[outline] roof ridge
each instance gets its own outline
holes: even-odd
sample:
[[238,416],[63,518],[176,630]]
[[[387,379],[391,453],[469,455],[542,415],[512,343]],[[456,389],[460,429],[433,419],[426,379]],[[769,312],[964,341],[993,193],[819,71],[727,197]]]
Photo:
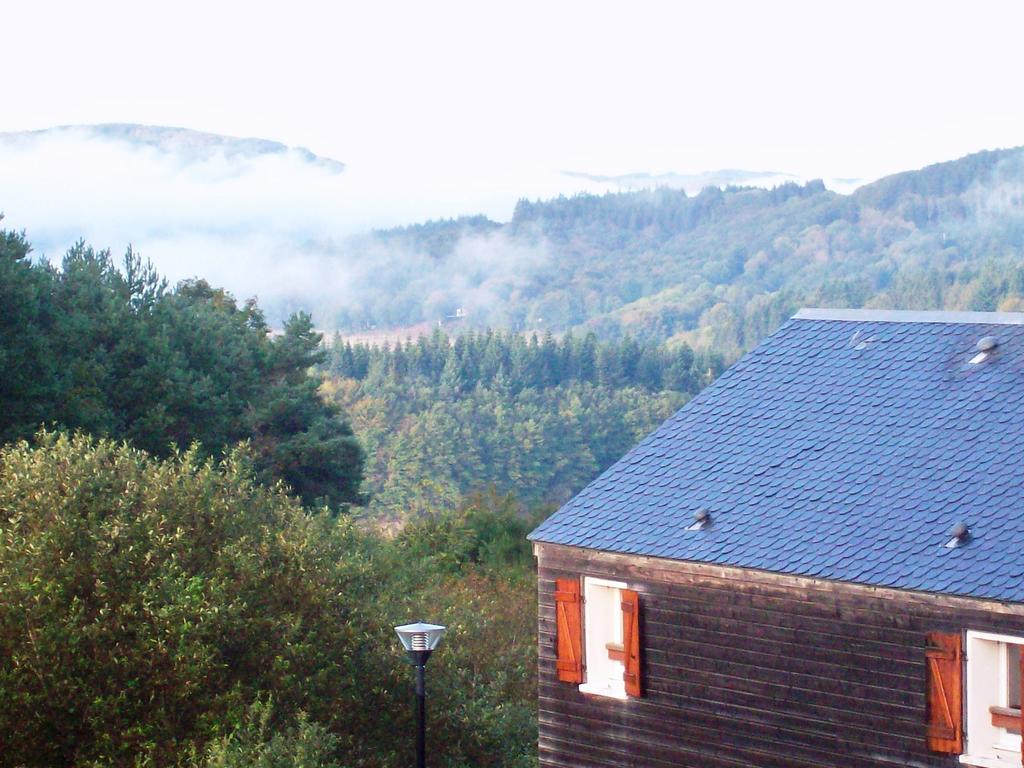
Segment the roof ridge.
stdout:
[[984,324],[1024,325],[1024,312],[937,311],[921,310],[818,308],[802,308],[791,318],[795,320],[814,320],[876,322],[915,323]]

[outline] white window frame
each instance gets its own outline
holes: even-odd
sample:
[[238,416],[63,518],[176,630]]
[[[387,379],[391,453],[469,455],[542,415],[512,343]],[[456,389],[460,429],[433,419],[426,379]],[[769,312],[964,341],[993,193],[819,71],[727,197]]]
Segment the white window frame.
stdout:
[[623,645],[621,591],[627,588],[626,583],[594,577],[583,576],[583,618],[585,678],[579,689],[583,693],[623,700],[627,698],[624,678],[625,666],[623,662],[608,658],[608,643]]
[[965,669],[966,686],[965,707],[965,753],[959,757],[960,763],[985,768],[1004,768],[1021,765],[1021,737],[991,724],[990,706],[1008,706],[1008,645],[1024,646],[1024,637],[968,630],[965,645],[966,656]]

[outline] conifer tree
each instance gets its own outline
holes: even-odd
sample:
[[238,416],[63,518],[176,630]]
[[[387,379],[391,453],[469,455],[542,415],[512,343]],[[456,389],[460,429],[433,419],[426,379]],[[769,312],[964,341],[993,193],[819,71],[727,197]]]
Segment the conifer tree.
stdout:
[[297,313],[286,323],[283,334],[272,342],[269,370],[269,386],[262,400],[253,410],[251,427],[257,466],[267,480],[280,479],[285,481],[307,506],[322,502],[336,509],[341,505],[359,504],[362,500],[359,490],[362,479],[363,456],[359,444],[337,406],[326,402],[318,394],[318,380],[310,374],[311,369],[325,360],[320,334],[313,329],[311,317],[305,313]]
[[23,234],[0,230],[0,363],[0,441],[5,442],[31,436],[41,423],[52,417],[53,402],[59,397],[58,369],[55,364],[52,337],[54,319],[53,292],[54,276],[50,270],[33,266],[29,259],[31,249]]

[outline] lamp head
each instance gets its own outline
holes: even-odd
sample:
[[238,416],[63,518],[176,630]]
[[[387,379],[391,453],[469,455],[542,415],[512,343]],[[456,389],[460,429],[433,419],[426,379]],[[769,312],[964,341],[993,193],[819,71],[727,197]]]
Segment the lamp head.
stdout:
[[446,631],[446,626],[418,622],[416,623],[396,626],[395,630],[399,637],[412,662],[418,666],[424,666],[432,651],[436,648]]

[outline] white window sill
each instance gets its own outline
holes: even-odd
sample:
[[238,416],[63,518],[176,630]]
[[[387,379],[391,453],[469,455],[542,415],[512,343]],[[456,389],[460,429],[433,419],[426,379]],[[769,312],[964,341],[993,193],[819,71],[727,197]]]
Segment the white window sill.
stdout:
[[1005,752],[1005,754],[997,754],[997,756],[987,756],[963,754],[959,756],[959,760],[962,764],[984,768],[1005,768],[1008,766],[1021,766],[1021,755],[1019,751],[1004,749],[1000,749],[999,752]]
[[608,685],[599,685],[588,683],[579,684],[579,689],[582,693],[622,700],[626,700],[627,696],[623,687],[615,687]]

